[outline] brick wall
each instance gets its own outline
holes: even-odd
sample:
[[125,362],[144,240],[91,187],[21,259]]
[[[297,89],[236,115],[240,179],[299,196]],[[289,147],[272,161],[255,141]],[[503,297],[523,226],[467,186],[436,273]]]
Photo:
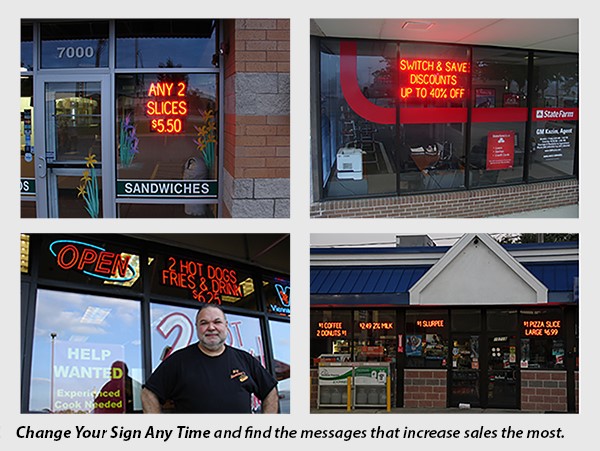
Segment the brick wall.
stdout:
[[229,47],[225,60],[225,80],[223,104],[225,112],[224,135],[224,172],[223,189],[224,211],[222,215],[226,217],[289,217],[290,137],[290,90],[289,81],[290,59],[289,54],[290,46],[289,19],[237,19],[225,21],[224,40]]
[[360,199],[335,200],[312,203],[310,216],[323,218],[334,217],[355,217],[359,218],[380,217],[400,217],[405,218],[416,217],[462,217],[466,218],[485,217],[510,214],[539,209],[578,204],[578,180],[568,180],[534,183],[523,185],[485,188],[467,191]]
[[404,407],[409,408],[445,408],[447,404],[447,370],[432,370],[412,369],[404,371]]
[[566,372],[542,371],[531,371],[521,370],[521,410],[525,411],[554,412],[567,412],[567,391]]

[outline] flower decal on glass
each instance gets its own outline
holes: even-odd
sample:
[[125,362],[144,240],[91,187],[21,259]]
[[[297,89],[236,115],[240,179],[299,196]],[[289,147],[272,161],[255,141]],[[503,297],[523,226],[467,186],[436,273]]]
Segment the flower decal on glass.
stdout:
[[202,124],[199,126],[194,126],[197,132],[197,139],[193,141],[197,146],[198,150],[200,151],[205,164],[209,172],[212,172],[215,156],[215,144],[217,141],[217,132],[214,111],[209,109],[204,111],[202,114]]
[[127,114],[124,119],[121,120],[119,138],[119,156],[122,167],[129,167],[132,163],[135,156],[139,151],[138,147],[139,141],[137,137],[135,125],[131,119],[131,115]]
[[98,218],[100,210],[99,194],[98,179],[95,167],[94,165],[98,162],[95,154],[88,153],[88,157],[85,158],[87,168],[83,173],[81,180],[81,184],[77,187],[78,193],[78,197],[83,197],[85,204],[85,208],[91,218]]

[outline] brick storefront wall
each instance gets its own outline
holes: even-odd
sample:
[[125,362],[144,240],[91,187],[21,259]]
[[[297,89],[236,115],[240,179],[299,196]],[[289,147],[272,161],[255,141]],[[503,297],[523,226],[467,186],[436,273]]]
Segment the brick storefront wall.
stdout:
[[[525,411],[542,412],[567,412],[567,384],[565,372],[543,371],[521,371],[521,410]],[[578,411],[579,400],[578,377],[578,373],[576,373],[576,410]]]
[[347,217],[366,218],[384,217],[415,218],[423,217],[468,218],[484,217],[513,214],[522,212],[577,204],[579,197],[578,181],[573,179],[559,181],[543,182],[512,186],[486,188],[467,191],[360,199],[337,200],[318,202],[311,204],[311,216],[317,218]]
[[445,408],[447,405],[447,370],[430,370],[405,370],[404,375],[404,407],[409,408]]
[[224,217],[289,217],[290,139],[290,51],[290,21],[285,19],[238,19],[225,21],[224,42],[228,43],[228,52],[225,57],[224,116],[224,167],[223,194]]

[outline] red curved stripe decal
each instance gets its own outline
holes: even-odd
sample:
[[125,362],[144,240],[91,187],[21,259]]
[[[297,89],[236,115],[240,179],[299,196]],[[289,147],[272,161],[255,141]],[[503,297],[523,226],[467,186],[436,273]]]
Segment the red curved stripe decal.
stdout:
[[396,124],[396,116],[394,108],[381,107],[374,104],[365,97],[358,84],[357,75],[357,51],[356,42],[342,41],[340,44],[340,81],[343,94],[350,107],[360,116],[364,119],[371,122],[383,124]]

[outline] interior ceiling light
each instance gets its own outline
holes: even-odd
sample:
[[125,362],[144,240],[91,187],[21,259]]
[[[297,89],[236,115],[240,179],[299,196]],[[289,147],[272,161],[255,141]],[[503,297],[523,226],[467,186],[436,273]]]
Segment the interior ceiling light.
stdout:
[[434,24],[433,22],[415,21],[406,21],[402,26],[403,29],[417,31],[425,31],[430,29]]

